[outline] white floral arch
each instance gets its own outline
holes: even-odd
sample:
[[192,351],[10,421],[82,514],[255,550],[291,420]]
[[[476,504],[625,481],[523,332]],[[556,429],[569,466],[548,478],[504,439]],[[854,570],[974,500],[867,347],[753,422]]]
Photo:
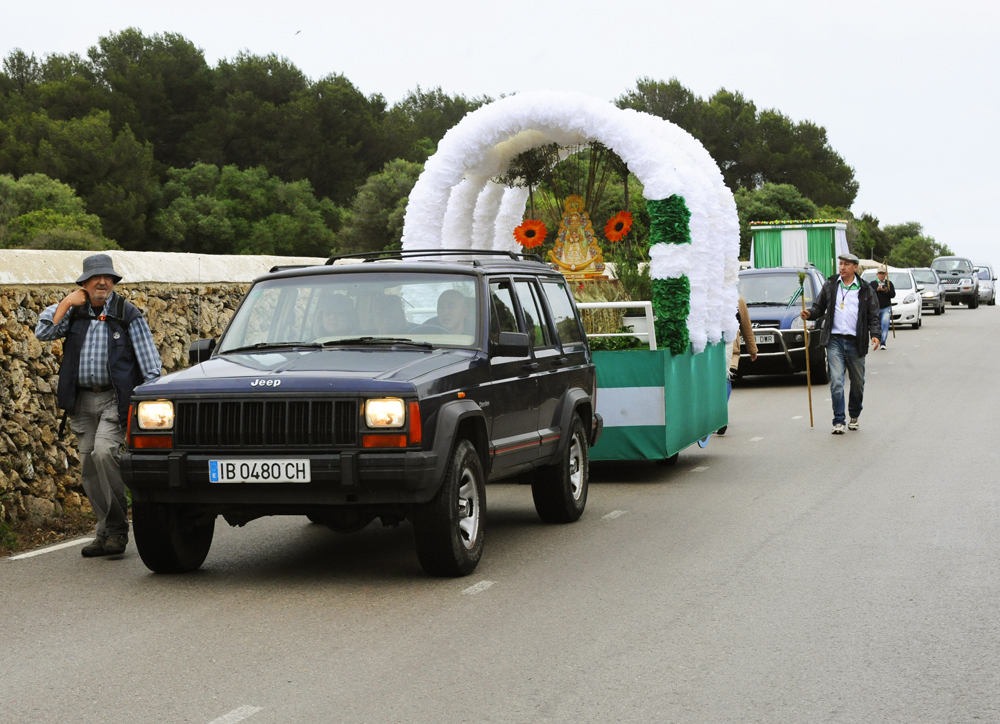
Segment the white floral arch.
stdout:
[[643,185],[647,203],[677,199],[690,211],[690,243],[655,243],[649,248],[653,281],[687,279],[690,287],[689,307],[684,305],[686,335],[695,354],[704,350],[707,345],[735,338],[738,276],[739,228],[734,199],[713,159],[697,140],[681,128],[657,117],[629,110],[578,93],[538,91],[504,98],[469,114],[445,135],[411,192],[403,227],[403,249],[466,248],[520,250],[511,233],[522,220],[528,190],[499,186],[489,180],[506,172],[512,159],[523,151],[554,142],[564,147],[581,146],[597,140],[615,151]]

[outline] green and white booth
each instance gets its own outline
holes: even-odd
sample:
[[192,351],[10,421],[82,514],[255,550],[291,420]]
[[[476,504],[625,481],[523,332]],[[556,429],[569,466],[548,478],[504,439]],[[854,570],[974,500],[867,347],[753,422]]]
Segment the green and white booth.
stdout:
[[649,250],[656,349],[594,353],[597,378],[596,408],[605,421],[604,435],[591,452],[591,460],[656,460],[669,458],[727,424],[726,342],[735,339],[739,258],[739,224],[734,199],[713,159],[697,140],[674,124],[651,115],[623,109],[579,93],[535,91],[502,98],[467,115],[443,137],[409,195],[402,237],[402,249],[487,249],[521,252],[512,232],[522,222],[529,189],[497,184],[519,153],[548,144],[558,144],[562,159],[596,141],[614,150],[642,184],[650,219]]
[[799,221],[751,222],[749,226],[752,234],[751,249],[752,268],[770,268],[784,266],[802,267],[811,263],[827,278],[837,270],[837,257],[849,251],[846,235],[846,221],[830,219],[816,219]]

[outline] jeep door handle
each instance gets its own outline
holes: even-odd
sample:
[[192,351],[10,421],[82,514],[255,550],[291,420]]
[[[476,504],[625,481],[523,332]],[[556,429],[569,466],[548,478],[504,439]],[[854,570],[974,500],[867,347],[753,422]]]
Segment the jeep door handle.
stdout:
[[564,364],[569,360],[565,357],[558,357],[560,358],[555,358],[550,361],[553,366],[558,366]]
[[525,363],[527,364],[522,365],[522,370],[531,371],[537,370],[540,365],[538,362]]

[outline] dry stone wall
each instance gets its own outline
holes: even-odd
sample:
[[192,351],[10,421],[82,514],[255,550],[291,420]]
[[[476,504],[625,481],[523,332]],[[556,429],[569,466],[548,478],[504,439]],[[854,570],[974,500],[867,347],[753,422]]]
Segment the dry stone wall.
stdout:
[[[56,407],[56,393],[63,341],[39,342],[33,334],[41,311],[78,287],[71,283],[62,285],[0,286],[0,521],[30,520],[37,523],[57,515],[65,509],[90,509],[81,485],[76,440],[68,425],[59,437],[62,411]],[[163,362],[164,374],[187,367],[187,350],[194,339],[219,336],[249,285],[245,283],[197,285],[150,283],[119,284],[114,289],[144,312]]]

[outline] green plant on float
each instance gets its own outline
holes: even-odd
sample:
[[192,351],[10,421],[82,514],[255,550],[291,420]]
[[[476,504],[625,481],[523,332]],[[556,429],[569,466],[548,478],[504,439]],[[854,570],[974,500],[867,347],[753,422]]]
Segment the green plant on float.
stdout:
[[[648,349],[648,344],[633,336],[626,337],[616,337],[594,338],[589,339],[589,344],[592,351],[619,351]],[[617,329],[618,333],[632,333],[632,326],[624,326]]]

